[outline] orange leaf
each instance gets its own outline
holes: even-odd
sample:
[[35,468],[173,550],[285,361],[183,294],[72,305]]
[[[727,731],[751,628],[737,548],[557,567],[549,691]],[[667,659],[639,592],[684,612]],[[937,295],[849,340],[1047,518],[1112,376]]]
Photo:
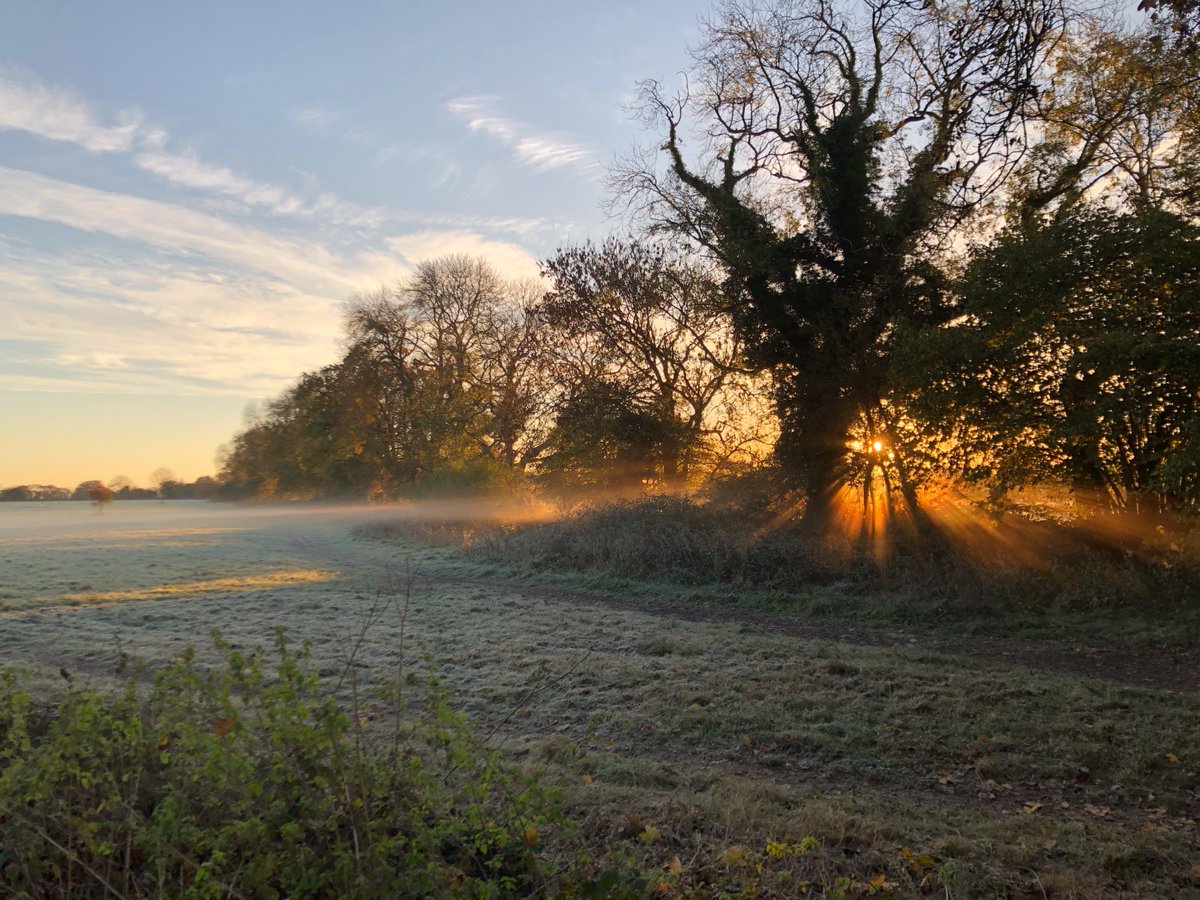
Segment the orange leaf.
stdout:
[[539,834],[537,828],[531,824],[524,831],[523,838],[525,843],[530,846],[536,846],[539,841]]
[[1180,758],[1174,753],[1167,753],[1166,757],[1170,763],[1174,764],[1178,764]]
[[235,719],[231,716],[227,716],[216,719],[213,723],[212,730],[219,737],[225,737],[234,729]]
[[683,870],[683,866],[679,857],[675,855],[665,867],[673,874],[681,874]]

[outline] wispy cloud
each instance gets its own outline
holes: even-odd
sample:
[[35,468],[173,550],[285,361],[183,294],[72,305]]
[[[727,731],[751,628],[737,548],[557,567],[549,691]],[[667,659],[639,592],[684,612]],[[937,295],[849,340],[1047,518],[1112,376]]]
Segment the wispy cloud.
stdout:
[[320,131],[326,129],[336,122],[341,118],[341,114],[334,110],[319,106],[313,106],[291,110],[291,117],[294,123],[300,126]]
[[335,225],[378,226],[381,220],[381,212],[344,201],[327,192],[320,194],[313,200],[306,199],[277,185],[258,181],[238,175],[228,168],[205,163],[193,155],[158,152],[147,152],[136,155],[135,162],[140,168],[178,186],[214,192],[234,199],[248,205],[263,208],[276,215],[326,219]]
[[512,278],[536,278],[539,274],[537,260],[525,249],[512,243],[490,239],[476,232],[467,230],[439,230],[421,232],[389,238],[386,242],[389,249],[414,265],[420,261],[448,255],[483,256],[503,275]]
[[140,112],[129,110],[118,115],[116,124],[102,123],[88,104],[71,92],[62,88],[45,85],[32,74],[9,66],[0,67],[0,130],[18,130],[34,134],[47,139],[74,143],[94,152],[118,152],[131,150],[143,128]]
[[[0,247],[0,316],[6,320],[6,341],[0,349],[0,390],[70,390],[109,393],[140,393],[157,390],[183,394],[270,394],[301,371],[333,357],[337,318],[335,303],[287,292],[265,278],[223,272],[219,267],[163,270],[152,255],[136,254],[124,261],[89,259],[78,254],[13,259]],[[261,336],[264,328],[277,332],[268,340]]]
[[319,245],[284,238],[177,205],[94,189],[53,179],[27,171],[0,167],[0,213],[55,222],[85,231],[102,233],[143,243],[186,256],[202,254],[260,272],[271,273],[289,280],[331,290],[336,294],[357,288],[356,283],[336,275],[340,260]]
[[[563,228],[548,220],[378,210],[355,205],[324,189],[316,177],[297,170],[283,176],[288,185],[261,180],[200,157],[134,108],[113,113],[67,89],[46,85],[28,73],[0,68],[0,130],[15,130],[111,157],[176,188],[167,200],[114,192],[0,164],[0,222],[27,219],[50,224],[54,247],[16,235],[0,235],[0,389],[241,395],[276,391],[302,371],[336,358],[341,302],[346,296],[403,277],[420,260],[453,253],[487,256],[507,276],[536,276],[538,263],[519,243]],[[477,127],[493,139],[500,134],[522,161],[539,170],[583,164],[583,151],[498,120]],[[444,160],[431,177],[442,182],[464,177],[457,163]],[[246,211],[267,213],[250,222]],[[313,123],[334,121],[313,113]]]
[[[169,136],[164,129],[147,124],[141,112],[133,108],[119,113],[115,123],[107,123],[94,107],[67,89],[45,84],[31,73],[9,68],[0,68],[0,130],[19,130],[50,140],[72,143],[96,153],[133,154],[134,165],[176,186],[217,194],[275,215],[324,220],[334,225],[377,227],[381,220],[381,212],[340,199],[328,191],[308,197],[278,185],[263,182],[238,174],[226,167],[205,162],[192,153],[168,152]],[[337,114],[324,110],[310,109],[297,113],[301,120],[317,123],[330,122]]]
[[467,124],[472,131],[487,135],[510,148],[520,163],[542,172],[568,166],[589,169],[596,168],[595,154],[583,145],[557,135],[538,132],[515,120],[504,117],[495,112],[496,98],[476,96],[458,98],[447,102],[446,109],[454,116]]
[[341,301],[352,293],[394,280],[408,270],[393,254],[360,250],[340,252],[318,243],[281,238],[171,205],[106,193],[0,168],[0,216],[23,216],[121,239],[120,245],[109,240],[69,242],[45,251],[0,236],[0,320],[5,323],[0,349],[0,390],[66,390],[131,393],[159,390],[184,394],[266,394],[275,392],[302,371],[332,361],[337,352]]

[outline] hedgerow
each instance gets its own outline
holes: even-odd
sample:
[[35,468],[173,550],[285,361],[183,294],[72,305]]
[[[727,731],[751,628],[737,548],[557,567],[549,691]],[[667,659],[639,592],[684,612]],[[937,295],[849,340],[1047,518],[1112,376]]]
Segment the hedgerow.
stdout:
[[215,637],[219,663],[203,667],[190,648],[153,673],[133,674],[117,692],[70,687],[52,707],[37,706],[17,673],[0,674],[0,893],[32,897],[167,896],[191,897],[412,896],[449,895],[495,897],[539,893],[553,876],[542,837],[562,821],[556,795],[489,752],[459,713],[450,710],[433,681],[409,704],[395,686],[363,716],[356,702],[338,701],[309,665],[308,649],[291,649],[279,631],[272,653],[238,651]]

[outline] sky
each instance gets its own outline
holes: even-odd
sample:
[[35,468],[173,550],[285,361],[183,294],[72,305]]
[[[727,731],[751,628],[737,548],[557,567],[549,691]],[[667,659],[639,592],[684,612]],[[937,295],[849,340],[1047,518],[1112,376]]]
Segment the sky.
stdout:
[[401,279],[419,261],[455,252],[485,256],[506,276],[536,276],[537,261],[561,247],[622,229],[603,212],[605,166],[636,142],[655,142],[627,110],[641,78],[677,80],[708,4],[699,0],[654,0],[650,3],[513,0],[506,2],[220,2],[43,0],[6,6],[0,37],[0,487],[31,483],[68,485],[123,475],[142,485],[164,465],[184,480],[215,472],[218,447],[243,426],[246,406],[276,395],[301,373],[336,361],[340,352],[340,307],[347,297]]

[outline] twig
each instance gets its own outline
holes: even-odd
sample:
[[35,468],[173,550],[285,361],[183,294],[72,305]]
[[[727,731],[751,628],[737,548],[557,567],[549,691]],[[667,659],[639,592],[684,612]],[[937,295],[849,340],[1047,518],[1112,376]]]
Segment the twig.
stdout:
[[[383,600],[384,593],[381,589],[377,589],[371,607],[362,621],[362,625],[356,638],[352,638],[353,643],[344,668],[334,688],[335,694],[339,691],[356,658],[368,631],[383,615],[391,605],[395,595],[387,594],[387,599]],[[380,605],[382,601],[382,609]]]
[[398,644],[398,658],[395,694],[392,701],[394,716],[393,754],[398,756],[400,743],[402,704],[404,681],[405,641],[407,620],[411,606],[414,575],[408,562],[406,563],[405,598],[400,620],[400,630]]
[[124,899],[125,895],[116,890],[106,879],[69,849],[63,846],[36,824],[28,821],[18,813],[11,811],[12,815],[26,827],[31,829],[46,841],[65,855],[68,859],[81,867],[115,897]]
[[589,648],[587,652],[575,662],[572,666],[550,681],[545,681],[534,686],[519,702],[489,733],[482,742],[482,746],[486,746],[494,735],[535,696],[542,691],[554,686],[569,676],[593,654],[595,648]]

